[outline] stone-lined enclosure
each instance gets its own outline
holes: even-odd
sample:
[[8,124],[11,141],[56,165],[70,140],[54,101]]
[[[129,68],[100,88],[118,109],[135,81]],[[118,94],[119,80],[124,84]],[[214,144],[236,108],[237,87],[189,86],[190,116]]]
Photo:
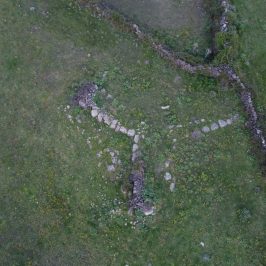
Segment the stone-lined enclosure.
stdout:
[[[145,41],[163,58],[171,62],[174,66],[183,70],[191,74],[197,74],[220,80],[225,80],[238,88],[241,100],[248,118],[248,122],[247,125],[255,139],[258,141],[263,153],[266,153],[266,139],[264,134],[258,124],[258,117],[253,100],[251,89],[246,85],[245,85],[232,67],[228,65],[213,66],[204,64],[194,65],[181,59],[176,57],[176,55],[161,44],[155,42],[151,36],[141,31],[138,25],[124,19],[122,23],[125,28],[135,34],[140,41]],[[220,30],[223,32],[229,32],[229,21],[228,17],[230,12],[234,9],[228,0],[220,0],[221,13],[220,26]],[[86,6],[94,11],[97,16],[113,21],[113,11],[104,5],[101,5],[88,3]],[[116,25],[115,21],[113,25]]]
[[[129,202],[129,211],[131,212],[136,209],[143,211],[147,215],[152,214],[154,209],[152,205],[145,202],[143,197],[144,181],[144,163],[141,159],[140,144],[142,136],[134,129],[128,129],[124,126],[116,119],[103,110],[98,107],[93,100],[94,95],[98,89],[97,85],[89,83],[81,87],[76,95],[73,99],[73,103],[85,109],[90,109],[91,116],[96,119],[99,123],[103,123],[116,132],[127,135],[132,141],[132,171],[129,177],[129,181],[132,186],[131,198]],[[266,151],[266,141],[262,131],[258,128],[258,117],[252,99],[252,95],[250,90],[241,80],[232,67],[225,65],[216,66],[203,64],[195,65],[189,63],[177,57],[169,50],[161,44],[156,43],[150,35],[143,33],[137,25],[130,22],[124,21],[124,25],[128,30],[133,32],[140,40],[148,42],[153,49],[163,58],[169,61],[175,66],[191,74],[198,74],[221,80],[226,80],[233,85],[236,85],[240,90],[241,99],[248,117],[248,127],[252,133],[259,141],[263,151]],[[202,135],[230,125],[238,119],[238,114],[232,117],[214,122],[209,125],[203,125],[201,129],[192,132],[192,138],[197,138]],[[233,9],[228,1],[220,1],[222,12],[221,11],[220,32],[229,32],[229,24],[228,15]],[[105,6],[93,4],[86,5],[95,11],[98,16],[112,20],[112,11]],[[175,185],[173,182],[170,186],[170,191],[174,191]],[[177,125],[176,128],[184,127],[182,125]],[[165,179],[169,180],[166,173]]]

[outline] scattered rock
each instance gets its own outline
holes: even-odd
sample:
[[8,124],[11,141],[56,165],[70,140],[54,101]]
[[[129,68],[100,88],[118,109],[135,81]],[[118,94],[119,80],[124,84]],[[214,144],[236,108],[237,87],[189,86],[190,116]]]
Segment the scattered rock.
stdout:
[[167,182],[168,181],[172,179],[172,175],[168,172],[166,172],[164,176],[164,178]]
[[206,133],[210,132],[210,128],[206,126],[202,128],[202,132]]
[[170,106],[168,105],[166,106],[161,106],[161,109],[164,110],[169,110],[170,108]]
[[211,126],[211,130],[214,131],[218,129],[219,129],[219,127],[217,123],[213,123]]

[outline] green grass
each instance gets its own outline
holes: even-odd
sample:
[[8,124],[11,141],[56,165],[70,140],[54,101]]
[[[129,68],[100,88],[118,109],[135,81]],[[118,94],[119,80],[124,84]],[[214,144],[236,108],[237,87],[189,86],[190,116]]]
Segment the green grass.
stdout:
[[[70,1],[18,1],[2,0],[0,12],[1,39],[0,44],[0,145],[1,149],[0,158],[0,265],[149,265],[265,265],[265,193],[265,184],[255,157],[252,153],[252,144],[249,133],[244,129],[244,118],[240,102],[233,90],[222,90],[215,81],[200,77],[192,77],[182,72],[177,71],[160,58],[147,46],[135,40],[133,36],[119,31],[103,20],[93,17],[88,11],[80,10]],[[86,111],[67,107],[77,85],[85,80],[92,80],[102,85],[114,97],[112,102],[101,99],[103,105],[126,125],[135,128],[144,120],[147,124],[143,146],[146,168],[146,197],[152,199],[156,206],[156,216],[144,217],[139,213],[132,217],[127,215],[127,200],[120,191],[121,184],[126,183],[130,168],[130,140],[95,122]],[[236,113],[240,113],[240,120],[232,126],[212,133],[197,141],[191,140],[190,134],[198,126],[187,124],[194,117],[214,121]],[[112,177],[105,169],[111,158],[106,152],[100,159],[95,154],[109,147],[119,151],[122,165]],[[170,170],[176,182],[176,191],[172,194],[159,169],[166,159],[172,159]],[[179,123],[186,124],[185,128],[170,132],[166,126]],[[160,105],[172,105],[169,112],[161,111]],[[76,116],[82,117],[82,124],[76,122]],[[174,137],[176,141],[176,149],[172,148]],[[73,123],[68,119],[68,115],[73,116]],[[204,248],[199,245],[202,240],[205,244]],[[209,261],[203,259],[207,253]],[[137,223],[134,229],[130,223]],[[29,11],[33,5],[35,10]]]
[[265,1],[261,0],[251,1],[241,1],[235,0],[234,3],[236,7],[238,17],[240,18],[241,31],[240,40],[240,53],[239,58],[235,64],[236,67],[243,78],[253,90],[258,110],[261,116],[261,123],[265,132],[266,128],[265,120],[266,116],[266,79],[265,75],[266,67],[266,49],[265,45],[266,37],[266,23],[265,14],[266,10]]

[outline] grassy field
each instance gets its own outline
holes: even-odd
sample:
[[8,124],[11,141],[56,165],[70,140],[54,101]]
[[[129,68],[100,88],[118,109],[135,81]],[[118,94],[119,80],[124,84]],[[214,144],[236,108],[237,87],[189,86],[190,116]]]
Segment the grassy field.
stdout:
[[107,4],[111,9],[115,10],[140,26],[142,30],[152,35],[154,39],[166,45],[174,51],[178,56],[192,60],[196,62],[202,62],[206,54],[208,48],[211,48],[210,31],[210,19],[208,15],[208,5],[206,5],[204,0],[188,0],[184,1],[180,0],[133,0],[135,1],[127,0],[96,0],[96,2]]
[[[232,88],[223,88],[213,80],[200,77],[192,77],[173,68],[160,58],[145,44],[138,42],[134,37],[115,28],[109,23],[94,16],[88,11],[79,9],[72,1],[60,0],[34,1],[2,0],[0,11],[0,125],[0,265],[242,265],[262,265],[266,264],[265,251],[265,181],[255,156],[252,152],[252,140],[244,125],[245,119],[238,97]],[[121,185],[126,183],[131,167],[130,158],[131,148],[129,139],[99,124],[86,112],[68,105],[77,85],[86,81],[93,81],[102,86],[111,97],[97,97],[98,102],[127,126],[133,128],[144,127],[145,137],[142,146],[146,166],[145,197],[153,201],[156,207],[155,215],[146,217],[139,213],[132,217],[127,214],[128,204],[120,189]],[[192,120],[205,119],[207,124],[229,117],[239,113],[239,120],[230,126],[207,134],[198,139],[191,138],[191,133],[201,127]],[[123,164],[111,175],[106,169],[111,159],[105,148],[117,150]],[[163,178],[166,160],[171,161],[168,171],[172,174],[176,187],[175,192],[170,192],[169,185]],[[182,124],[183,128],[170,130],[168,126]],[[165,105],[170,105],[170,109],[166,111],[160,108]],[[102,151],[102,157],[97,156]]]
[[266,79],[265,75],[266,71],[266,49],[265,45],[266,37],[266,20],[265,16],[266,10],[265,0],[245,1],[241,1],[235,0],[234,3],[236,7],[237,13],[240,19],[241,30],[240,41],[240,55],[238,60],[235,65],[242,77],[250,86],[254,92],[257,108],[261,116],[261,123],[265,132],[266,128],[265,118],[266,120]]

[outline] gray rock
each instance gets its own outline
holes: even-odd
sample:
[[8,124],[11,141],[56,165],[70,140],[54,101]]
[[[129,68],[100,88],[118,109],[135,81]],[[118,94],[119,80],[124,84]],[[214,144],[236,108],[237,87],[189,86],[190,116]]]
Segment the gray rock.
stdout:
[[109,117],[106,113],[103,118],[105,124],[107,124],[109,126],[110,125],[112,120],[111,117]]
[[132,162],[136,162],[138,159],[140,155],[141,154],[137,151],[138,152],[134,152],[132,155]]
[[115,129],[116,132],[120,132],[120,128],[121,128],[120,124],[118,124]]
[[140,137],[139,135],[135,135],[134,140],[134,141],[136,144],[139,143]]
[[194,139],[199,139],[202,135],[201,131],[197,130],[196,130],[192,132],[191,137]]
[[126,134],[127,134],[127,129],[125,127],[121,126],[119,130],[120,130],[121,133]]
[[176,186],[175,183],[171,183],[170,186],[170,191],[173,192],[174,192]]
[[139,148],[137,144],[133,144],[132,151],[134,154],[138,149]]
[[230,125],[234,122],[233,121],[230,117],[230,119],[227,119],[226,122],[229,126]]
[[135,130],[133,129],[129,129],[127,133],[128,136],[130,137],[134,137],[135,133]]
[[227,126],[227,122],[223,120],[219,120],[218,122],[220,127],[223,128]]
[[110,172],[114,172],[115,170],[115,166],[113,165],[108,165],[107,167],[107,171]]
[[202,128],[202,132],[206,133],[210,132],[210,128],[207,126],[206,126]]
[[103,119],[104,114],[103,113],[99,113],[97,117],[97,119],[100,123],[101,121],[102,123]]
[[117,125],[118,121],[119,120],[114,120],[116,119],[112,120],[110,127],[113,129],[115,129]]
[[167,182],[168,181],[172,179],[172,175],[168,172],[166,172],[164,176],[164,178]]
[[164,110],[169,110],[170,108],[170,106],[168,105],[166,106],[161,106],[161,109]]
[[99,110],[97,109],[92,109],[91,112],[91,116],[94,118],[98,116],[99,112]]
[[214,131],[218,129],[219,129],[219,127],[217,123],[213,123],[211,126],[211,130]]
[[171,161],[170,160],[166,160],[165,163],[165,168],[169,168]]
[[83,108],[87,108],[87,104],[82,100],[79,100],[79,106]]

